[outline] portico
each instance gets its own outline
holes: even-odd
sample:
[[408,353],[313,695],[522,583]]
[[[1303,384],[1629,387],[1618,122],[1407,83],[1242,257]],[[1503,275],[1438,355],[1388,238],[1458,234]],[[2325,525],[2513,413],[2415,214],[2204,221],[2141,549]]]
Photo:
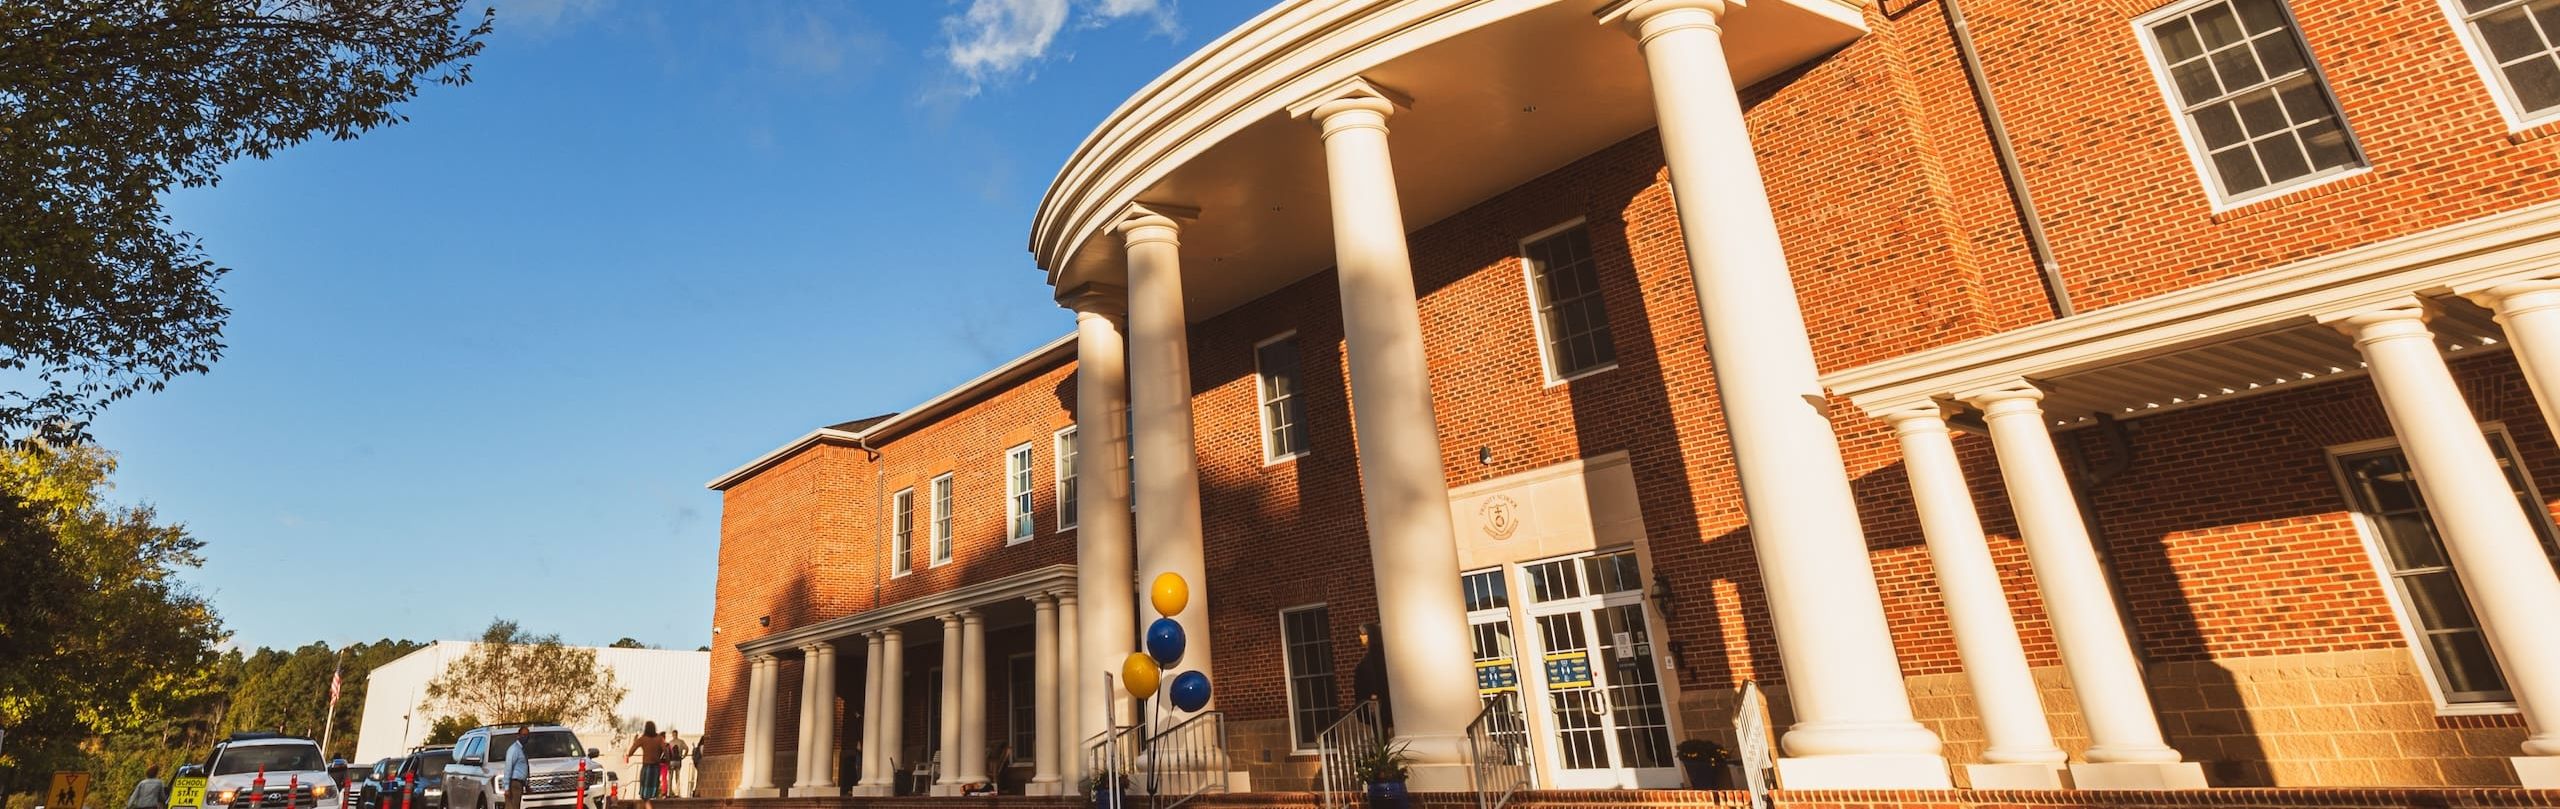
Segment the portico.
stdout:
[[[966,784],[991,782],[1002,774],[988,768],[991,735],[1013,738],[1004,729],[1030,730],[1031,748],[1013,750],[1014,760],[1030,764],[1018,777],[1030,795],[1064,795],[1069,763],[1077,759],[1073,738],[1061,726],[1059,706],[1074,704],[1064,676],[1059,614],[1074,612],[1076,568],[1061,564],[780,633],[741,646],[755,664],[748,700],[746,753],[736,797],[881,796],[910,794],[957,795]],[[795,775],[788,785],[777,783],[774,759],[780,747],[775,730],[780,661],[791,655],[802,659]],[[1032,685],[990,684],[990,672],[1015,672],[988,655],[991,631],[1028,632]],[[1031,728],[1010,717],[990,718],[990,708],[1013,704],[1027,695]],[[839,677],[839,658],[859,654],[859,678]],[[933,732],[913,739],[906,731],[918,722]],[[841,750],[858,753],[840,769]],[[846,739],[836,735],[840,711]],[[909,693],[919,683],[930,693]]]

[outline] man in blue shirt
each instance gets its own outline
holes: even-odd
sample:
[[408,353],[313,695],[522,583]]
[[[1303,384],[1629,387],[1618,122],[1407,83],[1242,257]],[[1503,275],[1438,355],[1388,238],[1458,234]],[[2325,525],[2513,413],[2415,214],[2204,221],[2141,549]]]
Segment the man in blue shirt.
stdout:
[[529,740],[529,727],[519,727],[514,739],[509,745],[506,760],[505,778],[503,789],[505,809],[522,809],[523,795],[530,787],[530,757],[523,744]]

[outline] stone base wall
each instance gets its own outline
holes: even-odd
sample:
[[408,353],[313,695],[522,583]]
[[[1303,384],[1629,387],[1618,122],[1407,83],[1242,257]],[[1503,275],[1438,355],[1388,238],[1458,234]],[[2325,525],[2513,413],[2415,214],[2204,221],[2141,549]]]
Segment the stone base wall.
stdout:
[[1228,751],[1232,767],[1248,773],[1256,791],[1297,791],[1314,789],[1320,759],[1313,754],[1299,755],[1293,753],[1294,744],[1287,719],[1231,721],[1227,723]]
[[[2560,806],[2560,790],[2373,788],[2365,789],[2218,789],[2206,791],[2148,792],[1870,790],[1780,791],[1772,794],[1776,809],[2022,809],[2029,806],[2056,809],[2195,809],[2199,807],[2253,807],[2257,809],[2377,809],[2411,807],[2443,809],[2494,809]],[[1065,809],[1088,805],[1082,797],[922,798],[908,797],[723,800],[660,800],[658,809],[948,809],[965,806],[1006,807],[1010,809]],[[1521,792],[1508,806],[1524,809],[1559,809],[1592,806],[1700,809],[1745,809],[1752,805],[1747,794],[1739,791],[1622,790]],[[1318,797],[1305,791],[1202,795],[1185,805],[1242,809],[1317,809]],[[1415,793],[1416,809],[1475,809],[1473,793]],[[1132,798],[1127,806],[1143,806],[1143,799]]]
[[[2204,764],[2209,782],[2218,787],[2340,787],[2515,786],[2518,782],[2507,757],[2518,755],[2526,733],[2517,714],[2440,716],[2409,650],[2394,648],[2150,664],[2145,673],[2166,738],[2189,760]],[[1987,742],[1964,675],[1952,673],[1906,677],[1916,717],[1941,737],[1950,763],[1979,762]],[[2077,761],[2091,742],[2064,669],[2049,665],[2032,670],[2057,744]],[[1737,695],[1730,689],[1693,687],[1683,690],[1680,711],[1687,735],[1733,746],[1732,717]],[[1783,688],[1768,690],[1773,729],[1791,722]]]
[[723,797],[733,794],[737,787],[744,756],[740,754],[726,755],[705,755],[700,758],[699,770],[696,783],[697,794],[706,797]]

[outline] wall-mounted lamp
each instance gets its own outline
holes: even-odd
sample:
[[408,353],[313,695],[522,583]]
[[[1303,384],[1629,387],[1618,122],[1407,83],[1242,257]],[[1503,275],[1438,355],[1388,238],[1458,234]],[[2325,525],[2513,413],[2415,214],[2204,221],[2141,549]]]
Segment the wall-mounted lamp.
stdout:
[[767,616],[760,616],[758,620],[760,627],[770,627],[770,615]]
[[1647,595],[1654,603],[1657,613],[1661,615],[1666,623],[1674,618],[1675,614],[1674,602],[1676,594],[1672,585],[1666,574],[1657,571]]
[[1480,465],[1490,465],[1492,462],[1492,454],[1489,446],[1480,446],[1477,453],[1477,460]]
[[1685,642],[1674,640],[1666,645],[1665,661],[1668,667],[1674,671],[1684,673],[1687,667],[1687,662],[1685,656]]

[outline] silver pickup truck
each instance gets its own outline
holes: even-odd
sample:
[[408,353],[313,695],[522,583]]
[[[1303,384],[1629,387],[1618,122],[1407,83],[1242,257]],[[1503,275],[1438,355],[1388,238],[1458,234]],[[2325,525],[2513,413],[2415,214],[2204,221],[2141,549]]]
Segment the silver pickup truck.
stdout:
[[[609,798],[604,785],[604,770],[596,760],[597,750],[582,746],[572,730],[556,725],[493,725],[466,731],[454,744],[452,762],[443,773],[443,805],[449,809],[506,809],[506,795],[520,792],[522,809],[608,809]],[[510,783],[506,776],[508,749],[521,745],[528,760],[530,775],[523,783]],[[585,804],[580,805],[582,779]]]

